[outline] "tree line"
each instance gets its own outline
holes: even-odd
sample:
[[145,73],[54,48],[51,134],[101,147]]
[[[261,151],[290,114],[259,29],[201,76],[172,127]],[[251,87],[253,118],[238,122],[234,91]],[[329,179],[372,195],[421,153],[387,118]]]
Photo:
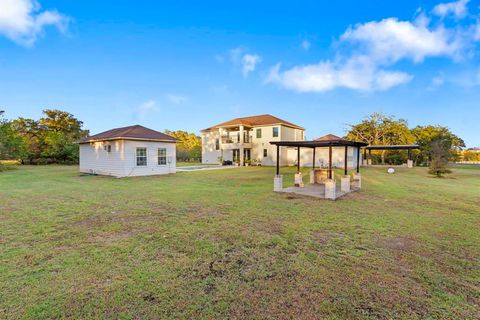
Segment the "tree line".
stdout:
[[[458,161],[462,155],[462,150],[465,146],[464,141],[444,126],[434,125],[419,125],[410,129],[406,120],[384,115],[379,113],[374,113],[357,124],[352,124],[348,125],[348,132],[346,136],[349,139],[367,142],[371,145],[391,145],[414,144],[419,145],[419,149],[413,151],[413,159],[416,165],[425,166],[430,166],[430,170],[433,174],[438,175],[449,172],[445,165],[450,161]],[[372,159],[373,163],[386,163],[398,165],[406,162],[408,154],[404,151],[381,150],[383,151],[372,151]]]
[[[72,114],[64,111],[53,109],[43,110],[42,117],[38,120],[20,117],[18,119],[8,120],[5,116],[5,111],[0,111],[0,160],[18,160],[25,164],[46,164],[53,163],[74,164],[79,162],[79,147],[77,142],[83,138],[89,136],[89,131],[83,128],[83,122],[79,120]],[[201,141],[200,137],[192,133],[180,130],[176,131],[165,130],[166,133],[180,140],[177,146],[177,161],[201,161]]]

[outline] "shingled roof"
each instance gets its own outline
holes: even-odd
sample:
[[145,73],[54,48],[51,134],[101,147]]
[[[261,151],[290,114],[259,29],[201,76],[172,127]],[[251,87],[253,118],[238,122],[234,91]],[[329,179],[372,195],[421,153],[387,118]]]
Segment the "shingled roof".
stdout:
[[315,141],[346,141],[346,139],[342,138],[332,134],[328,134],[326,135],[321,137],[314,140]]
[[294,128],[304,130],[304,128],[287,121],[281,119],[276,117],[269,114],[260,115],[247,117],[236,118],[219,124],[203,130],[201,131],[209,131],[221,127],[231,127],[235,126],[244,125],[254,127],[252,126],[273,125],[278,124],[283,125]]
[[134,125],[132,126],[124,127],[112,129],[98,134],[87,137],[79,141],[80,144],[85,143],[97,141],[114,140],[144,140],[149,141],[170,142],[174,143],[178,141],[176,138],[160,132],[144,127],[140,125]]

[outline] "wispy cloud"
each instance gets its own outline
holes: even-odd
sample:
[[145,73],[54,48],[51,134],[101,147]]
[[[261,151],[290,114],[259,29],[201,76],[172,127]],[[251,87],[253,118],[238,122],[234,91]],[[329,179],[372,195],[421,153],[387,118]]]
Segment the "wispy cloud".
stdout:
[[259,55],[255,54],[244,54],[242,58],[242,73],[245,78],[248,77],[248,74],[254,71],[256,67],[257,64],[261,62],[261,59]]
[[39,36],[42,36],[45,26],[54,26],[62,33],[66,32],[70,19],[64,15],[55,10],[46,10],[42,11],[39,3],[35,0],[0,0],[0,34],[21,45],[29,47],[34,45]]
[[255,70],[257,65],[262,61],[261,57],[257,54],[251,53],[246,49],[242,47],[236,47],[238,48],[231,49],[229,53],[230,53],[230,57],[234,65],[240,65],[243,77],[247,78],[249,74]]
[[[339,88],[346,88],[361,91],[383,91],[410,82],[414,76],[399,70],[390,70],[398,61],[406,60],[418,64],[431,57],[442,57],[457,61],[464,59],[475,37],[472,31],[472,25],[455,25],[449,28],[442,23],[431,24],[430,19],[421,11],[413,21],[402,21],[394,17],[381,20],[357,24],[348,28],[340,37],[336,47],[335,58],[323,60],[316,64],[301,65],[282,71],[280,63],[272,67],[265,81],[269,83],[275,83],[287,89],[302,92],[323,92]],[[461,9],[447,9],[456,10],[456,16],[463,14]]]
[[153,100],[148,100],[135,108],[134,113],[135,118],[142,120],[146,118],[147,116],[152,114],[154,112],[158,111],[157,101]]
[[306,51],[308,51],[309,50],[311,46],[311,42],[305,39],[305,41],[304,39],[301,43],[301,48]]
[[446,3],[441,3],[435,6],[433,10],[434,14],[441,17],[445,17],[451,15],[458,19],[462,18],[466,16],[468,11],[467,6],[470,0],[457,0],[459,1],[455,1]]
[[166,99],[171,103],[178,105],[184,104],[188,99],[186,96],[178,95],[169,93],[169,94],[166,95]]

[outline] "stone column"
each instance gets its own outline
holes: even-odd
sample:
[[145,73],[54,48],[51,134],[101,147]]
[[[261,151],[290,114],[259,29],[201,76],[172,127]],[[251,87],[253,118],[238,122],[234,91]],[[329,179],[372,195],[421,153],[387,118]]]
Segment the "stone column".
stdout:
[[303,189],[304,186],[302,173],[300,172],[301,173],[296,173],[295,176],[294,180],[295,186],[300,187],[302,187]]
[[281,175],[275,175],[274,180],[274,192],[282,192],[283,190],[283,176]]
[[357,173],[353,175],[354,188],[359,189],[361,189],[361,174],[359,173]]
[[239,147],[240,157],[240,166],[244,166],[244,126],[242,125],[241,124],[239,129],[240,135],[240,139],[239,143],[240,149]]
[[351,191],[350,188],[350,176],[348,175],[346,175],[341,178],[341,191],[347,193],[349,193]]
[[311,170],[310,171],[309,180],[310,184],[314,184],[315,182],[315,170],[313,169]]
[[329,179],[325,181],[325,199],[335,200],[336,198],[336,183],[334,179]]
[[408,159],[407,162],[407,167],[409,168],[413,168],[413,160]]

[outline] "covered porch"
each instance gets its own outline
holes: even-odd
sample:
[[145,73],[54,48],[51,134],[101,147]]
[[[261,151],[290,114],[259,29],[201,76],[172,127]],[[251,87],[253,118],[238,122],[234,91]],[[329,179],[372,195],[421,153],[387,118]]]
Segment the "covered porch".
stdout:
[[[339,139],[324,141],[289,141],[269,142],[276,146],[276,174],[274,178],[274,192],[280,192],[293,193],[321,198],[334,200],[351,192],[361,189],[360,160],[361,148],[367,146],[368,144],[361,142],[352,141],[339,138]],[[280,173],[280,157],[281,147],[293,147],[297,148],[297,168],[294,180],[294,187],[283,188],[283,177]],[[340,178],[340,183],[338,186],[335,177],[332,159],[332,147],[343,147],[344,151],[343,174]],[[301,148],[310,148],[313,152],[313,161],[309,176],[309,183],[305,185],[303,176],[300,169],[302,164],[300,154]],[[329,159],[327,166],[320,168],[315,168],[316,152],[317,148],[328,148]],[[355,171],[353,175],[349,175],[348,160],[348,153],[350,148],[356,148],[356,154]]]

